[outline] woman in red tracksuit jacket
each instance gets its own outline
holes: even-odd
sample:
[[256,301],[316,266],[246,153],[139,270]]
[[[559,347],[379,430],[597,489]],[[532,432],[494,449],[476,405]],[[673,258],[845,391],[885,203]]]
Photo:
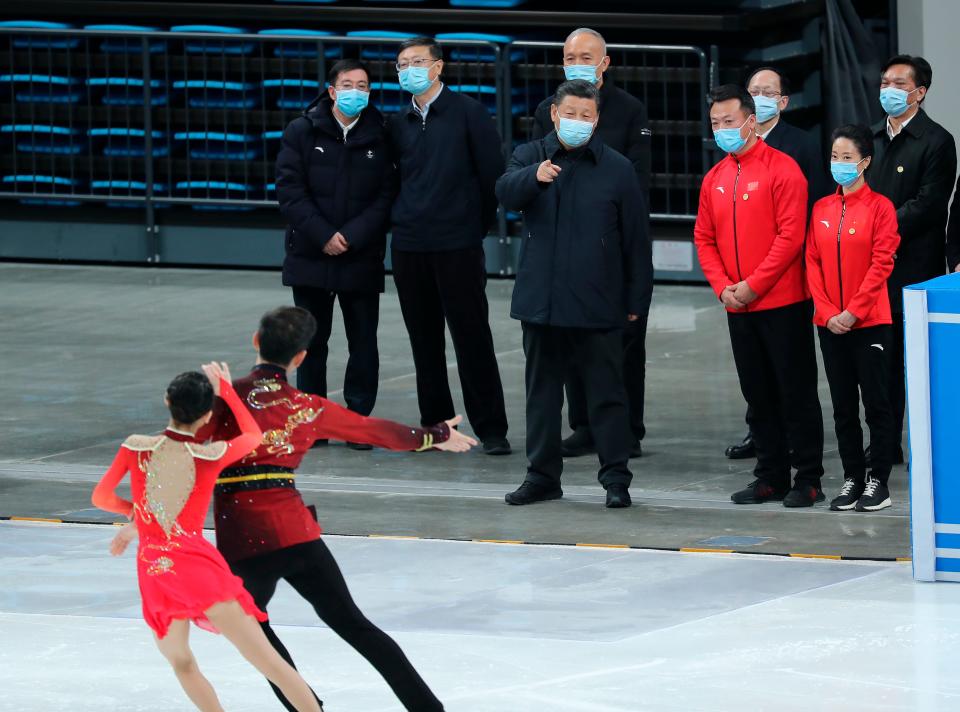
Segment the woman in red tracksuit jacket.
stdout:
[[[835,427],[844,474],[843,487],[831,503],[832,510],[878,511],[892,505],[887,484],[891,469],[894,443],[893,413],[888,395],[892,323],[887,284],[900,238],[895,210],[890,200],[869,188],[864,175],[872,160],[873,138],[866,126],[848,125],[837,129],[832,136],[831,172],[839,186],[835,194],[822,198],[813,207],[807,235],[807,279],[815,304],[814,322],[818,328],[822,354],[833,403]],[[868,474],[859,415],[861,396],[871,440],[871,468]]]

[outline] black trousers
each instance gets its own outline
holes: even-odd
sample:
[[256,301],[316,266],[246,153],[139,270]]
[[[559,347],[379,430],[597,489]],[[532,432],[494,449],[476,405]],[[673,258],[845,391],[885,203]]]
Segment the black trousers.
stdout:
[[[892,446],[895,453],[902,445],[902,436],[904,424],[906,401],[904,338],[904,313],[892,313],[891,341],[890,346],[889,399],[893,417],[893,433]],[[874,451],[871,446],[871,458]]]
[[379,357],[377,339],[380,295],[376,292],[336,293],[325,289],[306,287],[293,287],[294,304],[311,312],[317,322],[317,332],[308,349],[307,357],[297,371],[298,390],[327,397],[327,372],[328,344],[332,327],[334,300],[339,301],[343,318],[349,353],[344,380],[343,394],[347,407],[351,410],[365,416],[372,412],[377,398],[379,375]]
[[[628,413],[631,432],[636,440],[642,440],[645,435],[644,415],[646,351],[645,344],[648,315],[643,313],[635,322],[625,322],[622,341],[623,355],[623,380],[628,403]],[[574,367],[568,374],[565,385],[569,425],[574,431],[589,428],[587,400],[583,381]]]
[[417,392],[422,425],[433,425],[456,415],[448,381],[444,325],[448,327],[452,338],[467,417],[476,435],[482,440],[505,437],[508,427],[502,386],[489,322],[484,251],[481,247],[443,252],[408,252],[392,250],[392,267],[403,317],[410,339],[416,373]]
[[[232,563],[231,568],[241,579],[259,608],[265,611],[280,579],[284,579],[311,605],[324,623],[366,659],[383,677],[407,710],[422,712],[443,711],[443,706],[413,667],[396,642],[367,619],[353,601],[337,563],[323,541],[319,539]],[[266,621],[261,626],[274,648],[293,666],[292,657]],[[277,687],[270,685],[287,710],[296,712]]]
[[589,425],[592,432],[600,464],[598,479],[604,487],[616,483],[629,485],[632,479],[628,461],[631,442],[622,370],[623,357],[621,329],[603,331],[535,325],[523,322],[522,326],[526,368],[525,373],[528,471],[525,480],[541,485],[558,487],[562,473],[561,434],[564,379],[570,369],[575,367],[584,384]]
[[886,485],[891,471],[894,439],[893,413],[889,399],[891,329],[889,324],[853,330],[847,334],[837,335],[822,327],[818,328],[819,340],[833,405],[835,428],[845,478],[853,478],[862,483],[865,479],[866,465],[859,409],[861,397],[863,402],[865,418],[870,432],[871,452],[871,474]]
[[741,389],[748,406],[749,424],[757,452],[756,477],[778,487],[790,486],[791,460],[797,469],[796,482],[818,486],[823,473],[822,461],[824,433],[822,415],[817,388],[818,375],[812,322],[813,306],[810,300],[774,309],[742,313],[728,313],[728,325]]

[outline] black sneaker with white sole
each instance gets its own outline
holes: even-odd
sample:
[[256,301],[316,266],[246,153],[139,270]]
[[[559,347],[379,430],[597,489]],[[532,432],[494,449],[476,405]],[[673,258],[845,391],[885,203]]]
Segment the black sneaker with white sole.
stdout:
[[856,511],[865,512],[869,512],[878,511],[889,507],[893,504],[890,496],[889,489],[876,478],[868,476],[864,488],[863,492],[856,505]]
[[830,509],[833,511],[848,511],[854,509],[864,489],[864,484],[853,478],[845,478],[844,482],[838,494],[830,503]]

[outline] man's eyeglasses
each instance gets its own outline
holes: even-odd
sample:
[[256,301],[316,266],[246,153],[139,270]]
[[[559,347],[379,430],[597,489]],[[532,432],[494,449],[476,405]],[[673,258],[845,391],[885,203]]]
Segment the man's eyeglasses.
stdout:
[[431,58],[414,58],[413,60],[397,62],[395,66],[397,71],[402,71],[411,67],[423,67],[428,66],[438,61]]
[[751,96],[756,97],[761,95],[767,98],[775,99],[781,97],[781,93],[771,90],[750,90],[749,92]]

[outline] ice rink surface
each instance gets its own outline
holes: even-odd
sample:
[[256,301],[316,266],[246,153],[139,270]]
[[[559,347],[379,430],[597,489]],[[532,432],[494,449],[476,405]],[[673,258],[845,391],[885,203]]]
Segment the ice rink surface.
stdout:
[[[914,584],[908,564],[811,560],[779,557],[327,536],[360,606],[370,618],[394,636],[451,712],[509,712],[766,711],[770,712],[960,710],[960,632],[960,586]],[[191,709],[141,619],[132,550],[119,559],[106,554],[114,528],[109,526],[0,522],[0,710],[172,712]],[[384,712],[401,709],[373,668],[321,624],[307,605],[282,583],[270,609],[271,619],[302,672],[332,712]],[[266,684],[223,639],[195,628],[191,640],[203,670],[214,684],[227,711],[280,710]]]

